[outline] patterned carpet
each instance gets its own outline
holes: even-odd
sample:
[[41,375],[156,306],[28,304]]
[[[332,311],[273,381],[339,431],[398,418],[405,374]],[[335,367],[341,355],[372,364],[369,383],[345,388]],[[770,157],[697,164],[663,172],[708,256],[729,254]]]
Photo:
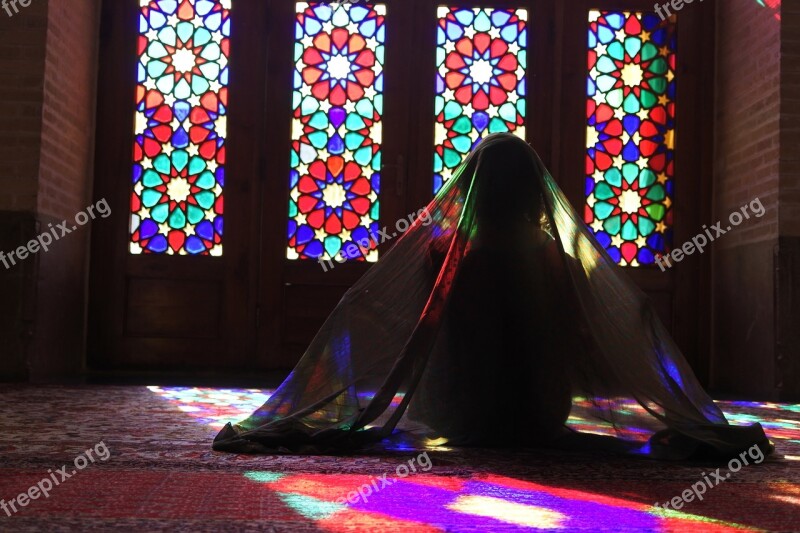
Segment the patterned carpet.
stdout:
[[[661,531],[800,530],[800,405],[734,402],[719,402],[734,423],[761,421],[781,454],[758,465],[746,466],[677,511],[656,509],[654,502],[667,502],[708,477],[716,467],[535,451],[436,450],[423,457],[412,451],[378,456],[343,457],[241,456],[212,452],[209,443],[224,422],[239,419],[265,400],[266,391],[114,386],[54,387],[3,386],[0,395],[0,531],[116,529],[155,531],[503,531],[546,529],[569,531]],[[33,499],[17,498],[24,491]],[[62,481],[61,467],[70,477]]]

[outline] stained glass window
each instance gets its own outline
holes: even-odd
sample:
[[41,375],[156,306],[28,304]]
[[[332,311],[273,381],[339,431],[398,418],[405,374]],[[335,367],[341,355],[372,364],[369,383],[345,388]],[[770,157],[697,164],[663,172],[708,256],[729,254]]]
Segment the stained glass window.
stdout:
[[623,266],[654,265],[656,255],[669,252],[672,240],[672,205],[674,182],[675,53],[676,41],[674,24],[662,22],[656,14],[609,11],[591,11],[589,15],[588,47],[586,177],[584,219],[613,259]]
[[222,255],[224,170],[228,90],[228,71],[231,0],[140,0],[135,128],[134,161],[130,253],[137,254]]
[[434,194],[440,189],[481,138],[491,133],[512,132],[521,137],[525,138],[527,43],[527,9],[462,8],[440,6],[438,13],[437,44],[436,56],[437,66],[435,107],[436,121],[435,127]]
[[[385,5],[322,4],[298,2],[295,27],[293,113],[287,258],[292,259],[378,261],[373,236],[378,232],[382,129],[385,11]],[[345,253],[369,241],[371,245],[359,249],[358,253]]]

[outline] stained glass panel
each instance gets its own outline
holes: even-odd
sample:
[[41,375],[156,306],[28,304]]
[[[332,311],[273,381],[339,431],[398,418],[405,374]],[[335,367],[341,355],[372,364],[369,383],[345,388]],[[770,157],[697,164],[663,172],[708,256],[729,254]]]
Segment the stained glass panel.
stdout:
[[138,82],[136,94],[135,134],[130,253],[137,254],[222,255],[224,170],[228,96],[228,71],[231,0],[140,0],[138,55]]
[[[295,27],[293,113],[287,258],[291,259],[344,260],[343,250],[352,250],[378,232],[383,102],[383,77],[386,9],[384,5],[322,4],[298,2]],[[377,261],[377,249],[372,248],[345,258],[358,261]]]
[[527,9],[462,8],[441,6],[438,13],[436,62],[438,70],[436,80],[435,116],[434,194],[440,189],[481,138],[492,133],[511,132],[525,138],[527,45]]
[[656,255],[669,252],[672,240],[674,169],[675,63],[676,38],[673,23],[663,23],[656,14],[592,10],[589,15],[588,49],[586,175],[584,219],[613,259],[623,266],[654,265]]

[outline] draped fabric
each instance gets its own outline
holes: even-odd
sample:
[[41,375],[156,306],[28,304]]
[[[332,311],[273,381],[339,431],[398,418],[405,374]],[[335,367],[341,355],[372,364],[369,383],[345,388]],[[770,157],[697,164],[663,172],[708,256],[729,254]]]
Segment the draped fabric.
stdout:
[[609,257],[574,211],[533,149],[523,141],[509,134],[495,134],[484,139],[395,246],[345,294],[292,372],[262,407],[239,424],[228,424],[213,442],[216,450],[255,453],[342,453],[397,445],[421,447],[434,443],[452,446],[544,446],[577,450],[599,448],[660,458],[729,457],[757,444],[767,453],[773,449],[759,425],[731,427],[699,383],[645,295]]

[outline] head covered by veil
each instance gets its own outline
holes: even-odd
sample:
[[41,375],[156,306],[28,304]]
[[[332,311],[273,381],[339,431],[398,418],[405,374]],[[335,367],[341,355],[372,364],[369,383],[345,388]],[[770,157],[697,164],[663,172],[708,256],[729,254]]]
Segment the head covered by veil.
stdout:
[[347,292],[322,327],[293,371],[260,409],[238,424],[228,424],[213,442],[216,450],[257,453],[338,453],[391,444],[399,439],[422,446],[435,440],[456,445],[544,445],[574,449],[598,447],[661,458],[686,458],[694,455],[728,457],[756,444],[766,451],[772,449],[760,425],[732,427],[699,383],[646,297],[596,241],[553,180],[535,151],[524,141],[510,134],[493,134],[482,141],[393,248]]

